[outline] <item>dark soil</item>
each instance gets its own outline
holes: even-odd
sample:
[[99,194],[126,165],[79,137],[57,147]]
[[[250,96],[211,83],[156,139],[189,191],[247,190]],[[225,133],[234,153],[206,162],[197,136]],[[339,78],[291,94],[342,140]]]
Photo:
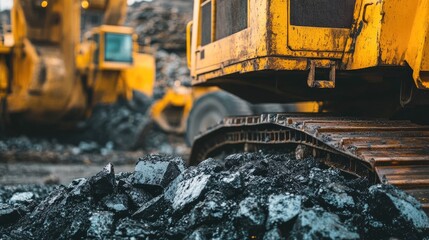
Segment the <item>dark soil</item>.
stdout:
[[390,185],[371,185],[364,179],[351,178],[336,170],[327,168],[312,159],[296,160],[294,154],[268,153],[232,154],[221,160],[208,159],[195,167],[186,168],[181,158],[158,155],[148,155],[137,163],[134,172],[115,174],[112,164],[107,166],[94,177],[74,180],[69,186],[59,186],[42,201],[43,195],[53,187],[25,188],[22,192],[30,192],[13,197],[13,193],[20,191],[0,187],[0,239],[69,239],[90,238],[103,239],[107,238],[168,239],[320,239],[387,239],[391,238],[408,239],[421,239],[428,236],[429,220],[418,202],[412,197]]

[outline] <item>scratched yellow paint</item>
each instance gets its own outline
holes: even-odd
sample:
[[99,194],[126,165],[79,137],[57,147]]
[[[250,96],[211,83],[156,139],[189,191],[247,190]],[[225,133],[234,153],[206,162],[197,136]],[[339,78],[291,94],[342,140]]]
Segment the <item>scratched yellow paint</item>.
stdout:
[[413,77],[417,86],[420,88],[429,89],[429,27],[428,23],[429,19],[429,2],[425,0],[418,0],[418,7],[412,27],[411,32],[412,37],[411,37],[406,50],[405,58],[407,62],[413,70]]
[[[315,62],[318,67],[327,67],[335,61],[338,70],[345,71],[390,66],[405,70],[409,66],[412,70],[414,79],[418,88],[429,88],[429,1],[425,0],[356,0],[353,16],[353,23],[350,29],[344,29],[294,26],[289,23],[290,14],[289,9],[290,0],[248,0],[248,28],[232,35],[204,46],[200,46],[201,12],[199,6],[202,0],[195,0],[193,34],[193,40],[191,46],[191,74],[195,85],[209,82],[213,79],[222,77],[235,73],[245,74],[263,70],[285,71],[292,70],[309,70],[309,61]],[[212,6],[216,7],[216,0],[211,0]]]

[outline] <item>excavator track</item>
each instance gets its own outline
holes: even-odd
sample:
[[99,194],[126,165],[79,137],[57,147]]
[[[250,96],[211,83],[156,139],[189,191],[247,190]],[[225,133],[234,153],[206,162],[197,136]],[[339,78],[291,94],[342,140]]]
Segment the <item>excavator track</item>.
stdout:
[[377,120],[371,120],[315,114],[263,114],[259,116],[232,117],[226,118],[221,123],[197,138],[193,146],[189,164],[195,164],[224,150],[231,147],[235,149],[242,147],[244,151],[253,149],[255,150],[263,146],[304,145],[311,147],[314,156],[327,165],[358,176],[367,178],[374,182],[382,182],[394,185],[406,191],[420,201],[425,211],[429,214],[429,126],[424,126],[405,121]]

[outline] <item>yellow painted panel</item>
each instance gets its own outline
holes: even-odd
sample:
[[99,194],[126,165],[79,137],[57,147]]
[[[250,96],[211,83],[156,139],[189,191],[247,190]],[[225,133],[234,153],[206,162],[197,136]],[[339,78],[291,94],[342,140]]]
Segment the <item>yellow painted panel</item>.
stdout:
[[[380,58],[381,64],[388,65],[402,65],[404,61],[405,53],[408,47],[409,41],[416,36],[413,36],[410,40],[411,31],[416,13],[418,0],[397,0],[384,1],[382,13],[382,23],[380,35]],[[426,22],[423,18],[418,21]]]
[[[216,66],[217,68],[221,68],[230,64],[248,59],[266,55],[266,32],[267,28],[266,23],[267,22],[266,15],[267,0],[249,0],[249,6],[255,6],[253,7],[249,7],[249,12],[248,16],[253,16],[248,18],[248,28],[224,38],[211,43],[203,47],[199,46],[194,47],[195,51],[194,59],[193,63],[196,71],[197,70],[211,66]],[[200,35],[200,30],[198,25],[194,24],[193,34]],[[194,37],[192,44],[196,45],[196,37]],[[201,18],[199,10],[196,14],[199,18]],[[201,22],[195,20],[193,22]]]
[[349,41],[350,41],[351,55],[346,55],[343,61],[347,64],[345,69],[359,69],[371,67],[378,65],[380,44],[379,40],[380,38],[380,31],[382,24],[383,15],[382,8],[382,2],[377,0],[364,0],[360,9],[359,19],[354,27],[352,35]]
[[155,60],[153,56],[148,54],[134,53],[134,67],[130,68],[123,71],[123,76],[122,78],[126,81],[126,85],[131,89],[137,90],[145,94],[150,97],[153,95],[153,88],[155,80],[155,70],[156,72]]
[[7,67],[6,62],[4,57],[0,57],[0,97],[5,97],[7,93],[6,91],[8,87],[8,83],[9,71]]
[[429,2],[425,0],[415,0],[419,2],[418,3],[417,9],[411,31],[411,36],[407,47],[407,51],[405,55],[405,59],[409,65],[413,70],[413,77],[417,87],[423,89],[429,89],[429,74],[426,72],[429,71],[429,6]]
[[314,27],[310,27],[288,25],[288,45],[292,50],[311,51],[330,51],[343,52],[345,47],[346,41],[350,33],[349,29],[320,28]]

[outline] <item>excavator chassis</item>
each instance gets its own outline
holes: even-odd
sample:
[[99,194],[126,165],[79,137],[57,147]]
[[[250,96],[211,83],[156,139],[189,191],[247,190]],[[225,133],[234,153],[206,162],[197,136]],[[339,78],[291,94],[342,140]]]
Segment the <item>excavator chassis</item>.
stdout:
[[380,182],[392,184],[404,190],[420,201],[425,211],[429,214],[429,126],[418,125],[407,121],[371,120],[316,114],[263,114],[259,116],[231,117],[225,118],[222,123],[210,129],[195,140],[190,157],[189,164],[193,165],[228,148],[240,149],[245,151],[254,150],[269,146],[304,145],[310,147],[313,155],[323,163],[354,175],[367,178],[374,183]]

